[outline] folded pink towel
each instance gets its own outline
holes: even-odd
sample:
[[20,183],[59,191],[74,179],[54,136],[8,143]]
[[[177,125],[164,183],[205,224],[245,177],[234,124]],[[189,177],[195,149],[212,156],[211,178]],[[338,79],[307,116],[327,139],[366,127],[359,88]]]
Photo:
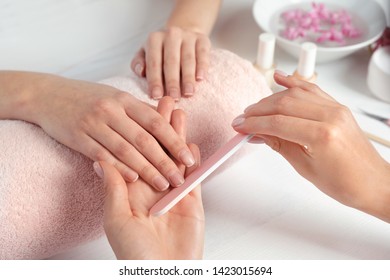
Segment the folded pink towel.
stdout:
[[[40,127],[21,121],[0,120],[0,259],[42,259],[96,238],[102,234],[103,197],[104,193],[101,180],[94,174],[91,161],[80,154],[73,151],[52,139]],[[211,66],[207,79],[197,85],[195,96],[189,99],[183,98],[178,105],[188,113],[188,140],[199,145],[203,159],[207,158],[221,145],[235,134],[230,125],[233,118],[240,114],[246,106],[271,93],[262,76],[246,61],[227,51],[213,50],[211,56]],[[133,75],[129,77],[115,77],[101,82],[128,92],[140,99],[155,104],[146,94],[146,79],[140,79]]]

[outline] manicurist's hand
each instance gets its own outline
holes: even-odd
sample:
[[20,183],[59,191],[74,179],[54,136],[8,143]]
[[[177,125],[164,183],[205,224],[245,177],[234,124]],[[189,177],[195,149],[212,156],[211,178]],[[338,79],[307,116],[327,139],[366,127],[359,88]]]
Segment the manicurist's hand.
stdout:
[[242,116],[237,117],[233,122],[234,129],[242,133],[254,134],[272,148],[286,158],[299,173],[317,186],[320,190],[344,204],[357,208],[390,222],[390,165],[377,152],[357,124],[348,108],[340,104],[316,85],[299,80],[291,76],[276,73],[274,78],[277,83],[288,88],[283,91],[272,95],[247,108]]
[[184,179],[182,174],[174,162],[173,158],[188,166],[193,166],[195,160],[189,148],[180,136],[174,130],[167,120],[162,117],[156,110],[133,97],[129,94],[109,86],[64,78],[52,75],[20,72],[8,72],[8,84],[12,84],[14,78],[16,86],[7,90],[12,93],[1,97],[6,102],[18,96],[20,100],[9,106],[9,112],[4,114],[3,118],[21,119],[35,123],[42,127],[48,134],[63,144],[81,153],[95,161],[104,161],[114,165],[127,182],[135,181],[139,176],[156,189],[161,190],[167,189],[169,185],[178,186],[182,184]]
[[[149,216],[149,209],[167,192],[158,192],[143,180],[139,180],[133,183],[125,183],[119,172],[112,166],[105,162],[95,163],[94,168],[104,179],[107,194],[105,199],[104,212],[104,226],[109,241],[118,259],[198,259],[202,257],[204,238],[204,215],[201,197],[200,187],[196,188],[167,213],[158,217]],[[184,139],[185,129],[185,123],[183,111],[177,110],[173,111],[171,118],[170,106],[166,107],[164,103],[159,105],[161,114],[171,119],[171,123],[175,129]],[[199,164],[199,149],[194,145],[190,146]],[[188,168],[186,175],[192,171]],[[184,171],[184,165],[179,167]]]

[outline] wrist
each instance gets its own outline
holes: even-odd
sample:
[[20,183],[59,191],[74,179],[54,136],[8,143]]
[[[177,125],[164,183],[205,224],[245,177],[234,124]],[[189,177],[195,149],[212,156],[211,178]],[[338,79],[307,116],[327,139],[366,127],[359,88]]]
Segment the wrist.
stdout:
[[379,165],[377,165],[376,173],[370,176],[372,184],[365,186],[366,191],[364,196],[362,196],[361,201],[360,207],[356,207],[360,210],[376,217],[390,223],[390,164],[382,159],[382,163]]
[[42,107],[44,100],[44,96],[49,92],[54,80],[59,79],[59,77],[53,75],[40,73],[13,71],[8,71],[1,74],[1,79],[0,84],[4,85],[1,90],[0,97],[3,104],[0,109],[1,112],[0,119],[15,119],[22,120],[37,124],[39,125],[39,113]]
[[195,24],[188,23],[184,24],[180,24],[172,23],[168,22],[164,27],[164,30],[168,30],[174,28],[178,28],[184,31],[191,32],[199,34],[207,35],[207,31],[206,31],[199,26]]

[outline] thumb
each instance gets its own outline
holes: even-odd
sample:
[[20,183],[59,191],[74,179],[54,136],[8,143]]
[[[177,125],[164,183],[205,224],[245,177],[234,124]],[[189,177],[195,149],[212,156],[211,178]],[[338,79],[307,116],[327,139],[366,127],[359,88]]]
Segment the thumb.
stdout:
[[144,77],[146,73],[146,69],[145,64],[146,66],[145,57],[145,52],[143,48],[141,48],[136,54],[131,63],[131,69],[140,77]]
[[106,194],[104,204],[104,216],[110,220],[121,215],[131,215],[131,210],[128,198],[128,191],[126,183],[121,175],[117,169],[111,165],[103,161],[98,162],[94,162],[93,166],[97,174],[104,179],[104,183]]

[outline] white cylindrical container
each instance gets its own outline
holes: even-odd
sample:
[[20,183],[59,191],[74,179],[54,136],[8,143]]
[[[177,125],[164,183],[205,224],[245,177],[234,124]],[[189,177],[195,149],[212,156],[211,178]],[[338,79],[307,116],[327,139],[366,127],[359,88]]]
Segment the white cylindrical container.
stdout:
[[262,73],[265,78],[268,85],[272,87],[274,83],[273,76],[275,68],[274,60],[274,56],[275,46],[276,39],[274,35],[270,33],[263,33],[259,35],[258,46],[256,61],[254,65],[256,69],[257,69]]
[[374,95],[379,98],[385,101],[390,103],[390,46],[386,46],[380,48],[375,51],[370,60],[368,68],[367,79],[367,83],[369,88]]
[[299,61],[297,71],[297,73],[301,76],[306,79],[310,79],[315,73],[315,65],[316,59],[317,47],[314,43],[308,42],[306,42],[301,45],[301,47]]

